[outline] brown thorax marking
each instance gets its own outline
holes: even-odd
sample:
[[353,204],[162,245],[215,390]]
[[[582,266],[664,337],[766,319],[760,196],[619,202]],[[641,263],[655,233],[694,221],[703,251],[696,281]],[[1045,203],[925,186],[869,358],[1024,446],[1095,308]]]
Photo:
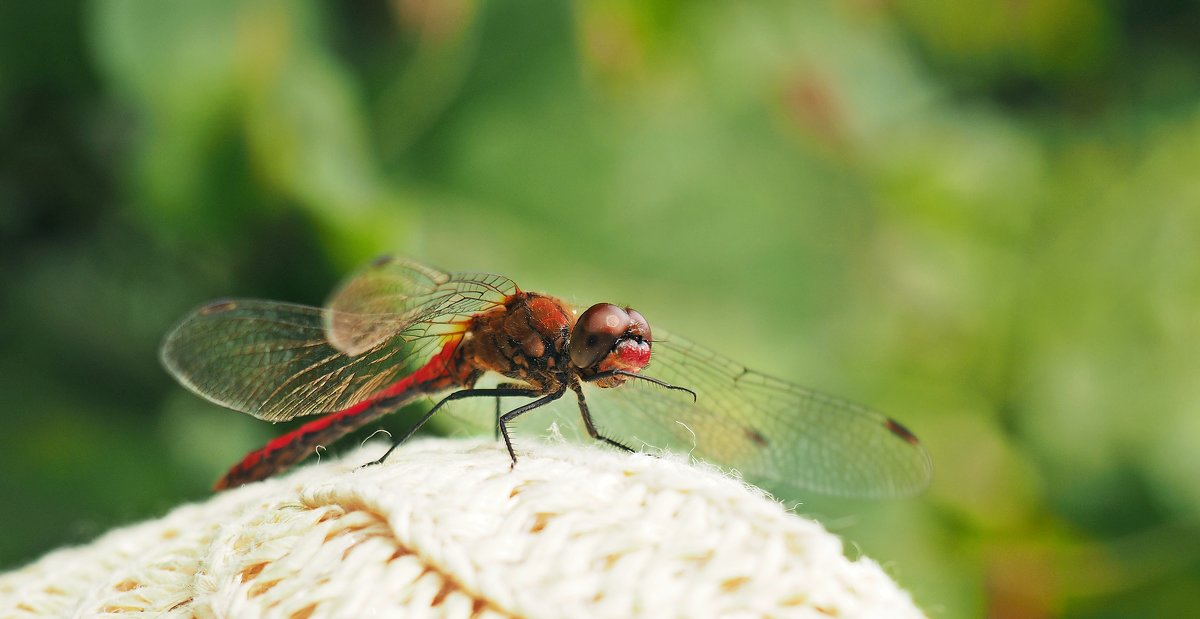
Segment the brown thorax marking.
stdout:
[[567,381],[568,362],[566,348],[569,333],[574,321],[573,313],[564,302],[556,298],[535,293],[519,292],[510,296],[505,304],[475,316],[472,320],[459,348],[459,364],[495,372],[528,383],[530,387],[539,390],[548,390]]

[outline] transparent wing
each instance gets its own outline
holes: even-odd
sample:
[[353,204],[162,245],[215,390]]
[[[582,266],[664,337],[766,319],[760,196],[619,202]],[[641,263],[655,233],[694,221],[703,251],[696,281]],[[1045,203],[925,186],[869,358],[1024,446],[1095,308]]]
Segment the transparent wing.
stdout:
[[256,300],[226,300],[204,306],[186,317],[167,337],[160,353],[165,366],[180,383],[209,401],[271,421],[283,421],[299,416],[339,410],[361,400],[393,381],[411,358],[437,343],[431,337],[409,346],[382,345],[354,358],[334,348],[325,338],[324,311],[311,307]]
[[[738,471],[746,480],[784,496],[797,496],[797,490],[860,498],[898,497],[918,493],[928,485],[932,471],[928,455],[916,438],[897,422],[869,408],[823,394],[754,371],[702,347],[672,335],[655,342],[651,362],[644,374],[696,391],[696,401],[687,393],[668,390],[645,381],[631,380],[613,389],[584,385],[589,410],[601,433],[630,447],[651,452],[666,449]],[[567,439],[588,442],[575,397],[569,391],[563,398],[515,420],[510,428],[519,438],[548,436],[551,423]],[[495,400],[482,398],[452,402],[443,421],[454,434],[491,433],[495,418]],[[506,412],[529,400],[525,398],[504,398],[500,408]],[[497,379],[491,376],[478,384],[484,387]],[[655,335],[664,332],[660,327],[653,327]]]
[[[654,342],[651,364],[642,373],[697,392],[696,402],[686,393],[667,390],[644,381],[632,380],[617,388],[589,390],[589,407],[601,432],[636,448],[643,446],[686,452],[701,460],[738,470],[746,479],[769,489],[801,489],[842,496],[872,497],[913,495],[928,486],[932,471],[929,457],[914,435],[897,422],[871,409],[756,372],[698,345],[672,335]],[[653,332],[661,337],[662,329],[654,327]]]
[[414,324],[427,324],[435,328],[437,323],[460,321],[481,310],[500,303],[519,289],[513,281],[498,275],[478,273],[448,273],[412,260],[383,256],[351,276],[331,296],[326,305],[325,324],[329,341],[339,350],[351,355],[357,355],[372,349],[400,332],[410,330]]
[[[473,314],[502,303],[509,292],[517,289],[514,283],[498,276],[479,274],[447,274],[411,261],[380,260],[351,277],[334,297],[344,321],[332,316],[336,311],[270,301],[230,300],[216,302],[195,310],[169,333],[160,351],[164,365],[183,385],[210,401],[272,422],[301,416],[341,410],[366,398],[429,360],[463,330],[463,323]],[[344,340],[357,343],[352,354],[330,342],[331,325],[336,325]],[[369,308],[372,314],[356,313]]]

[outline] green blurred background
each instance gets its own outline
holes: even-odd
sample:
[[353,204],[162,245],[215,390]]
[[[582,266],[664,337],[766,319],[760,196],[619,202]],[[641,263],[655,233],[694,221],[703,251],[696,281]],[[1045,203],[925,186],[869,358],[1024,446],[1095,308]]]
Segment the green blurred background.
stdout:
[[1200,87],[1200,5],[1182,0],[1047,0],[1035,2],[925,0],[743,3],[396,0],[390,3],[144,3],[108,1],[0,4],[0,491],[0,569],[15,567],[51,549],[207,496],[209,484],[229,465],[282,429],[203,403],[175,384],[157,364],[158,340],[188,309],[211,298],[238,295],[319,304],[343,273],[391,249],[455,270],[490,270],[583,304],[612,299],[769,373],[872,404],[903,420],[927,442],[935,462],[935,483],[917,500],[837,506],[814,499],[800,505],[887,569],[933,617],[1182,617],[1200,606]]

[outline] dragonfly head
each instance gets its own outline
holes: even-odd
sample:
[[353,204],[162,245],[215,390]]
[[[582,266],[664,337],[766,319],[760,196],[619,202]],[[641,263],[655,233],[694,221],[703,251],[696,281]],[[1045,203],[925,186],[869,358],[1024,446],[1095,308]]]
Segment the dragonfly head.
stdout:
[[[638,372],[649,364],[651,353],[651,333],[649,325],[640,313],[630,308],[624,308],[608,303],[598,303],[581,314],[576,321],[568,345],[568,351],[572,364],[586,375],[615,370]],[[597,386],[612,387],[623,383],[625,378],[619,375],[596,381]]]

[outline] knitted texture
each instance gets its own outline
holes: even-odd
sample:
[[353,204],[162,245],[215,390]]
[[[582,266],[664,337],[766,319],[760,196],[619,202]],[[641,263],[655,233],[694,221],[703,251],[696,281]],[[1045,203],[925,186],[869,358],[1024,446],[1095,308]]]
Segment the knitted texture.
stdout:
[[133,615],[179,617],[537,617],[921,617],[910,598],[870,559],[846,560],[839,539],[737,480],[670,455],[662,458],[566,444],[529,444],[513,470],[503,447],[491,441],[431,440],[411,442],[382,465],[358,468],[382,453],[379,444],[272,479],[216,495],[202,503],[181,506],[159,519],[115,530],[84,546],[59,550],[13,572],[0,575],[0,617]]

